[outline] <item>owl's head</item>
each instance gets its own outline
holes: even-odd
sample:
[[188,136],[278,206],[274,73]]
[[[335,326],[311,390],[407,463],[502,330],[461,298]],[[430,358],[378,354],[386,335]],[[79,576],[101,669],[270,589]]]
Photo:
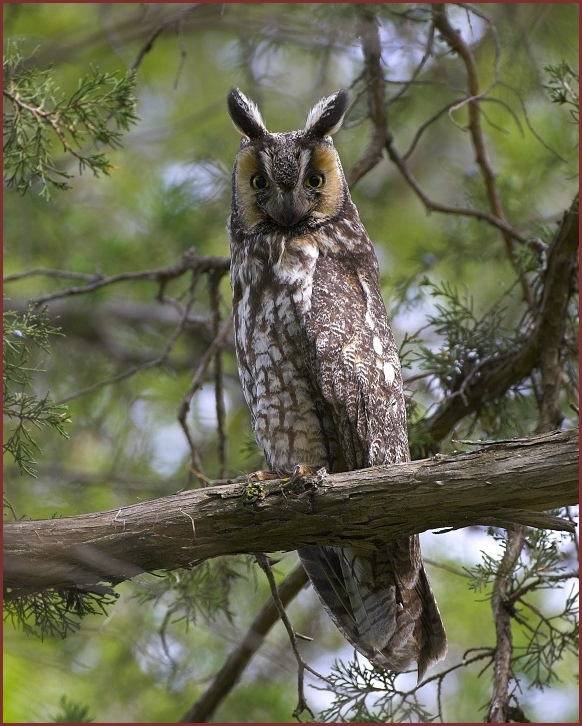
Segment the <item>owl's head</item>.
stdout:
[[342,90],[318,102],[309,113],[303,130],[284,133],[270,133],[256,105],[236,88],[232,88],[228,96],[228,109],[235,126],[242,137],[233,172],[233,217],[248,231],[258,232],[279,231],[287,234],[313,229],[339,214],[349,196],[341,165],[330,136],[341,127],[348,104],[348,93]]

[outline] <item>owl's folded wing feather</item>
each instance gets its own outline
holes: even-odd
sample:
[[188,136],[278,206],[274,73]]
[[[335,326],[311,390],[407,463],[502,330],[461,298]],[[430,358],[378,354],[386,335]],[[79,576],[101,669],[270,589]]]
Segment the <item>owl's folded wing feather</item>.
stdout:
[[[367,558],[359,556],[350,548],[322,547],[318,548],[303,548],[298,551],[302,563],[324,607],[338,628],[350,643],[373,663],[389,670],[400,672],[406,670],[417,657],[416,641],[414,637],[415,622],[411,616],[397,601],[395,586],[377,587],[362,582],[363,571],[368,565]],[[359,575],[353,572],[354,568],[360,569]]]
[[405,406],[399,357],[378,285],[377,264],[368,242],[360,254],[351,256],[355,264],[348,266],[345,259],[322,255],[318,260],[314,277],[310,316],[305,329],[314,380],[331,410],[341,449],[349,470],[409,459]]
[[[345,262],[329,257],[319,258],[316,270],[310,320],[306,331],[315,380],[330,407],[341,450],[348,469],[356,469],[383,463],[405,461],[409,458],[405,409],[399,360],[378,285],[375,258],[364,255],[354,257],[358,262],[347,275]],[[350,643],[377,665],[399,672],[407,669],[413,660],[417,660],[420,679],[428,666],[445,656],[446,638],[436,603],[423,567],[418,537],[378,544],[373,552],[335,547],[307,548],[299,551],[302,562],[325,608]],[[331,286],[333,297],[322,293]]]

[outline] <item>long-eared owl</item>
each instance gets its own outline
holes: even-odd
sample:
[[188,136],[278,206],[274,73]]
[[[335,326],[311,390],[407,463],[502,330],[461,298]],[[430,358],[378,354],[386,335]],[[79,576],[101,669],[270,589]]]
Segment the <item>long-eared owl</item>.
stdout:
[[[286,133],[269,133],[256,105],[235,88],[228,95],[229,114],[243,139],[233,168],[231,213],[229,225],[236,353],[243,392],[251,411],[254,434],[272,470],[290,473],[298,463],[335,472],[409,460],[405,406],[399,358],[380,291],[378,264],[370,241],[354,206],[331,135],[340,128],[349,102],[345,90],[321,100],[308,114],[305,129]],[[325,609],[350,643],[373,663],[399,673],[416,660],[419,677],[446,654],[446,639],[440,615],[423,566],[418,536],[377,545],[374,551],[332,546],[308,547],[298,550],[299,557]]]

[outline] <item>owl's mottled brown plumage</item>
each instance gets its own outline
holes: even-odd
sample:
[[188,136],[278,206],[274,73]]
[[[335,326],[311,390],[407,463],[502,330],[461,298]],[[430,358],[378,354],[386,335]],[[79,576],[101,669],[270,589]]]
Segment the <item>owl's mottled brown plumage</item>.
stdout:
[[[351,197],[330,135],[340,128],[349,100],[344,90],[320,101],[309,114],[304,130],[285,133],[269,133],[256,106],[235,88],[228,95],[229,113],[242,138],[233,171],[232,208],[229,224],[236,350],[242,388],[251,411],[254,433],[271,469],[290,473],[299,462],[334,472],[409,460],[409,453],[400,362],[379,287],[378,263]],[[374,552],[328,546],[299,549],[300,559],[326,611],[351,644],[375,664],[400,672],[417,660],[419,676],[446,653],[446,638],[438,610],[423,567],[417,536],[380,545]]]

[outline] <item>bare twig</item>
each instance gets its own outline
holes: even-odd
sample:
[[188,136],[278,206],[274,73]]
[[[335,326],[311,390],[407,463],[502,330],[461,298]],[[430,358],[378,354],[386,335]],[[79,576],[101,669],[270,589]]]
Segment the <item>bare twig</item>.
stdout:
[[[469,122],[468,127],[475,152],[477,164],[481,170],[490,206],[495,218],[506,225],[505,213],[489,157],[481,124],[479,100],[485,96],[489,91],[481,92],[475,59],[470,47],[463,39],[459,31],[452,27],[447,16],[446,4],[437,3],[432,6],[433,21],[435,26],[450,46],[458,55],[465,65],[469,97],[465,101],[468,108]],[[501,229],[503,239],[508,258],[519,278],[525,300],[530,306],[534,300],[524,273],[518,268],[514,244],[514,238],[507,230]]]
[[390,104],[392,104],[405,94],[409,87],[415,83],[422,70],[431,56],[434,39],[434,23],[431,21],[428,29],[425,46],[425,50],[421,59],[411,75],[410,79],[404,83],[402,87],[390,100]]
[[402,153],[401,160],[406,163],[414,151],[422,136],[427,129],[442,116],[447,113],[458,104],[458,100],[454,100],[443,107],[436,112],[423,123],[418,128],[406,152]]
[[[203,468],[198,447],[195,441],[187,420],[187,416],[191,405],[192,399],[196,392],[201,386],[208,369],[212,361],[224,345],[232,326],[232,311],[224,321],[223,324],[205,353],[191,382],[189,387],[182,399],[178,412],[178,420],[183,429],[191,451],[193,473],[200,478],[199,474],[203,473]],[[207,479],[203,476],[203,481],[207,483]]]
[[481,661],[486,660],[485,670],[493,660],[494,654],[491,649],[483,648],[473,655],[469,656],[469,651],[465,653],[460,661],[436,674],[424,679],[410,690],[406,692],[400,692],[399,694],[402,698],[406,698],[414,694],[431,682],[436,682],[437,686],[438,700],[439,705],[438,712],[442,721],[444,717],[441,699],[442,686],[446,677],[457,670],[462,669]]
[[302,712],[307,711],[313,719],[315,717],[306,700],[304,690],[304,673],[306,669],[313,674],[323,678],[307,665],[298,650],[296,634],[290,622],[280,598],[275,580],[272,571],[269,559],[264,553],[257,553],[256,558],[257,562],[266,575],[271,591],[271,595],[276,606],[279,616],[288,634],[293,652],[298,666],[298,679],[297,683],[298,693],[298,703],[292,714],[299,722]]
[[[190,271],[200,274],[207,273],[211,271],[220,272],[226,275],[230,266],[230,259],[216,256],[197,256],[192,249],[183,254],[182,259],[178,264],[164,268],[123,272],[108,276],[97,272],[86,285],[70,287],[64,290],[42,296],[31,300],[36,307],[56,299],[89,293],[104,287],[122,282],[135,281],[148,281],[155,282],[162,286],[171,280],[175,279]],[[47,274],[46,271],[37,270],[34,274]],[[28,274],[22,273],[21,278]],[[51,272],[50,276],[54,276]]]
[[562,162],[566,164],[569,162],[561,155],[543,139],[534,127],[530,119],[527,107],[523,97],[521,95],[516,88],[505,82],[501,81],[498,84],[506,88],[515,94],[520,104],[527,127],[540,144]]
[[[272,596],[270,597],[257,614],[243,639],[230,654],[226,662],[213,678],[206,690],[180,720],[181,723],[204,723],[210,720],[218,707],[233,689],[248,663],[264,642],[265,637],[279,618],[279,612]],[[278,594],[281,605],[285,608],[309,581],[304,570],[299,564],[283,581],[278,587]]]
[[164,364],[177,341],[182,334],[192,305],[194,301],[194,290],[191,289],[188,301],[186,305],[182,316],[166,344],[160,355],[149,361],[129,369],[115,376],[99,381],[92,385],[62,397],[58,403],[64,403],[109,385],[119,382],[151,368],[160,366]]
[[[218,477],[223,478],[226,467],[226,443],[225,420],[226,416],[224,400],[222,357],[222,345],[215,350],[213,370],[215,397],[215,406],[217,422],[218,448]],[[218,336],[220,329],[220,293],[219,286],[222,278],[222,274],[210,274],[208,278],[214,340]]]
[[[570,579],[575,580],[579,580],[579,571],[575,570],[554,575],[549,575],[545,574],[537,577],[532,581],[525,584],[511,592],[508,597],[508,603],[513,604],[522,599],[528,592],[532,592],[539,589],[548,588],[564,582]],[[525,605],[529,604],[524,602]]]
[[98,273],[93,275],[79,272],[39,267],[27,270],[20,273],[16,273],[4,276],[3,281],[5,283],[21,280],[36,276],[42,276],[59,278],[80,280],[88,282],[92,282],[101,277]]
[[136,57],[130,66],[130,70],[136,70],[141,63],[145,55],[151,51],[156,40],[164,31],[170,27],[174,26],[179,30],[188,16],[193,13],[199,10],[205,4],[196,3],[188,5],[186,8],[182,8],[173,11],[153,30],[148,38],[140,48]]
[[359,19],[358,30],[365,61],[365,67],[363,75],[367,90],[369,116],[372,122],[372,136],[369,144],[363,155],[354,165],[346,176],[348,185],[352,186],[375,166],[382,158],[384,147],[389,137],[384,80],[381,65],[381,46],[378,27],[378,22],[373,8],[364,4],[356,6]]

